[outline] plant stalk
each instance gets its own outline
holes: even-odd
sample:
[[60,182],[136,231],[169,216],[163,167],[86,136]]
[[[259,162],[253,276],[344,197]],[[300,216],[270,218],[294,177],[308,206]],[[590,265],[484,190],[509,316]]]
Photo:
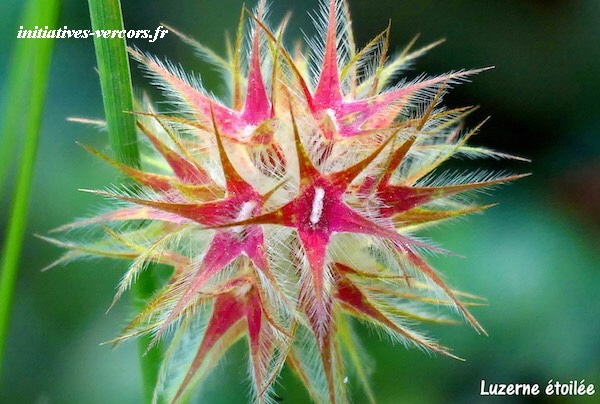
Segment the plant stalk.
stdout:
[[[105,38],[95,35],[94,40],[105,113],[108,126],[109,138],[114,157],[118,161],[133,167],[140,167],[140,162],[134,116],[125,112],[133,111],[133,98],[129,62],[124,38]],[[146,402],[151,402],[156,383],[162,355],[160,344],[156,345],[146,353],[147,348],[151,340],[150,336],[143,336],[138,338],[138,348],[141,355],[141,363],[144,397]],[[120,0],[88,0],[92,27],[93,30],[124,30]],[[150,267],[143,273],[132,287],[136,300],[141,303],[152,296],[156,288],[156,283]],[[144,307],[136,304],[136,308]]]

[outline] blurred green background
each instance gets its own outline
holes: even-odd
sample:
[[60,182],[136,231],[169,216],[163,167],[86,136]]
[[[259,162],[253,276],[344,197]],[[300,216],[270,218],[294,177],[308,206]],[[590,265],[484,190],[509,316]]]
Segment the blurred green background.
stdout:
[[[357,43],[364,44],[387,26],[392,18],[392,49],[399,51],[416,33],[421,33],[420,45],[445,37],[447,42],[418,61],[409,78],[424,72],[435,74],[454,69],[496,65],[496,69],[476,77],[473,83],[457,87],[447,99],[451,106],[479,105],[483,106],[467,123],[472,126],[489,114],[493,118],[472,142],[533,159],[532,164],[482,161],[472,165],[521,172],[532,171],[534,175],[481,198],[485,202],[498,201],[502,204],[481,215],[429,231],[427,235],[466,258],[442,257],[433,261],[453,286],[488,298],[489,306],[473,310],[491,336],[481,337],[467,326],[430,327],[431,332],[468,361],[460,362],[392,345],[364,329],[365,344],[374,360],[373,386],[380,403],[480,402],[479,387],[481,378],[491,382],[537,382],[544,388],[549,380],[586,380],[600,388],[600,248],[600,2],[596,0],[414,0],[350,0]],[[66,121],[69,116],[101,117],[103,113],[92,39],[60,39],[56,42],[44,115],[27,230],[0,390],[0,403],[140,403],[141,387],[135,343],[128,343],[115,350],[98,344],[115,336],[131,313],[127,300],[105,315],[126,264],[108,260],[82,262],[41,274],[40,269],[59,256],[60,251],[32,236],[89,213],[103,201],[76,189],[102,187],[114,179],[116,173],[75,145],[75,140],[101,148],[107,144],[106,134]],[[234,31],[242,2],[237,0],[180,0],[171,2],[128,0],[123,3],[126,29],[153,29],[164,21],[223,53],[223,33]],[[204,389],[205,402],[245,402],[243,347],[238,344]],[[194,57],[190,49],[171,34],[155,43],[132,42],[143,49],[170,59],[202,75],[206,87],[218,93],[225,88],[215,72]],[[21,0],[0,1],[0,100],[4,104],[5,77],[19,24]],[[295,13],[288,40],[314,32],[307,11],[315,9],[316,1],[296,2],[274,0],[273,17],[278,20],[290,8]],[[86,1],[63,1],[59,25],[81,30],[90,26]],[[307,402],[301,386],[285,371],[278,392],[284,403]],[[0,229],[5,229],[13,183],[10,179],[0,192]],[[139,69],[134,66],[134,86],[149,89]],[[350,385],[356,402],[365,401],[357,385]]]

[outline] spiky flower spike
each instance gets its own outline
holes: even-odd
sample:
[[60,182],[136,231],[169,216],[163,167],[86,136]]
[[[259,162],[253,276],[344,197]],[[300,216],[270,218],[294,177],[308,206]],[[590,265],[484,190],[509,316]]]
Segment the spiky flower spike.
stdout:
[[[102,228],[103,235],[88,242],[51,241],[69,250],[58,262],[95,255],[133,260],[118,288],[116,301],[151,261],[174,267],[171,278],[114,342],[147,333],[170,340],[156,389],[156,401],[178,401],[190,394],[191,386],[201,382],[233,343],[245,337],[248,343],[249,371],[254,401],[272,402],[272,385],[285,362],[297,373],[316,402],[346,402],[345,375],[355,375],[373,401],[363,358],[350,322],[352,317],[378,328],[403,344],[455,357],[449,350],[412,328],[419,321],[446,322],[435,307],[442,305],[454,307],[479,333],[485,331],[467,309],[474,297],[451,290],[421,256],[424,251],[442,251],[414,237],[411,233],[429,224],[486,209],[471,203],[467,192],[506,182],[520,177],[478,172],[454,175],[433,173],[444,162],[455,155],[511,157],[465,143],[480,128],[463,132],[461,121],[473,108],[445,109],[439,104],[449,88],[484,69],[458,72],[391,85],[393,78],[436,43],[411,52],[411,45],[395,57],[388,57],[389,27],[359,51],[354,45],[347,5],[337,0],[322,3],[315,20],[322,39],[310,42],[310,58],[300,44],[291,52],[281,43],[287,20],[272,30],[265,21],[266,9],[261,2],[254,13],[242,11],[235,43],[228,46],[228,57],[224,59],[183,34],[177,33],[207,61],[221,68],[229,86],[231,102],[227,104],[208,94],[198,80],[172,65],[135,50],[130,51],[171,100],[175,114],[158,114],[146,99],[138,101],[138,128],[147,141],[146,171],[124,166],[97,151],[89,150],[138,182],[136,186],[92,192],[121,201],[118,208],[60,229]],[[243,47],[246,25],[250,26],[247,62]]]

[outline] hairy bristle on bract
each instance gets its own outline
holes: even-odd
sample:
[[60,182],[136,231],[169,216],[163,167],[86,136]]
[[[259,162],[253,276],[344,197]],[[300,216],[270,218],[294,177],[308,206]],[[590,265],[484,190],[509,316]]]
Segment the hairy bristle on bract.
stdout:
[[84,147],[134,181],[92,192],[116,201],[107,211],[59,228],[64,238],[44,238],[68,251],[52,265],[90,257],[112,257],[132,262],[118,285],[115,302],[151,263],[161,263],[154,270],[174,269],[168,280],[114,342],[149,334],[168,343],[155,391],[155,401],[175,402],[192,395],[234,342],[246,339],[249,382],[253,402],[275,402],[274,385],[283,366],[288,365],[301,380],[315,402],[347,402],[347,375],[363,386],[371,402],[375,398],[368,384],[369,366],[354,329],[353,317],[404,345],[456,358],[448,349],[414,327],[419,322],[452,322],[452,314],[438,310],[439,305],[451,307],[479,333],[486,333],[467,307],[478,304],[477,297],[453,290],[422,256],[444,250],[414,236],[418,229],[490,208],[473,203],[472,193],[522,177],[483,171],[459,173],[440,172],[441,164],[455,156],[505,158],[515,157],[466,143],[481,127],[465,130],[462,121],[474,108],[445,108],[441,102],[449,88],[486,69],[464,70],[409,81],[397,79],[413,61],[438,43],[412,50],[415,41],[395,55],[389,51],[389,27],[360,50],[355,46],[348,5],[340,0],[323,1],[315,19],[318,37],[289,48],[283,42],[288,19],[275,26],[266,22],[267,8],[262,1],[254,11],[243,10],[235,38],[223,57],[173,29],[203,60],[221,70],[229,92],[224,100],[210,94],[196,77],[135,48],[128,51],[170,101],[168,111],[158,112],[146,95],[137,100],[135,113],[140,137],[144,141],[143,168],[127,167],[88,146]]

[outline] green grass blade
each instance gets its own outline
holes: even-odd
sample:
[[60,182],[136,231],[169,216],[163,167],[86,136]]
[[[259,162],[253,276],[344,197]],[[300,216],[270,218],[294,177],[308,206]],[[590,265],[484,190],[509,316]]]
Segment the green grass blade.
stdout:
[[[16,58],[13,63],[20,63],[19,68],[29,73],[22,79],[30,82],[29,91],[29,96],[21,93],[19,97],[8,100],[9,104],[13,100],[24,97],[28,102],[23,109],[16,112],[25,122],[24,142],[16,182],[16,186],[1,262],[2,272],[0,278],[0,365],[2,362],[5,348],[10,313],[27,219],[28,204],[35,161],[52,52],[54,39],[19,39],[19,41],[31,41],[30,53],[26,59]],[[27,7],[27,21],[31,16],[30,12],[37,14],[36,24],[43,26],[47,25],[52,29],[56,27],[59,11],[59,0],[29,0]],[[18,132],[3,134],[8,137],[16,136]],[[14,87],[22,90],[26,90],[19,85]]]
[[[94,43],[95,47],[105,112],[110,142],[115,159],[120,162],[136,167],[140,166],[140,161],[136,133],[134,116],[123,112],[133,110],[133,98],[128,56],[127,55],[125,39],[121,38],[112,38],[106,39],[99,36],[94,36]],[[120,0],[89,0],[90,16],[93,30],[124,30],[120,4]]]
[[[94,41],[106,118],[108,124],[109,138],[115,159],[120,162],[135,167],[140,167],[140,161],[136,135],[134,116],[123,111],[133,111],[133,99],[130,72],[125,40],[120,38],[106,39],[96,35]],[[119,0],[88,0],[93,30],[123,30],[123,22]],[[157,378],[162,355],[160,343],[141,357],[142,376],[144,385],[144,397],[147,402],[151,402],[154,388]],[[139,278],[132,289],[140,304],[152,296],[157,286],[150,267]],[[139,350],[141,354],[145,352],[151,340],[150,336],[139,337]]]
[[[5,86],[5,104],[1,115],[3,124],[0,129],[0,136],[2,147],[0,147],[0,189],[8,189],[3,187],[15,155],[18,142],[17,132],[20,132],[20,124],[23,120],[22,112],[25,108],[26,95],[30,87],[31,62],[29,63],[31,56],[35,51],[37,44],[35,39],[16,39],[13,56],[11,60]],[[37,5],[38,1],[30,1],[26,3],[22,23],[25,28],[32,28],[40,23],[40,9]]]

